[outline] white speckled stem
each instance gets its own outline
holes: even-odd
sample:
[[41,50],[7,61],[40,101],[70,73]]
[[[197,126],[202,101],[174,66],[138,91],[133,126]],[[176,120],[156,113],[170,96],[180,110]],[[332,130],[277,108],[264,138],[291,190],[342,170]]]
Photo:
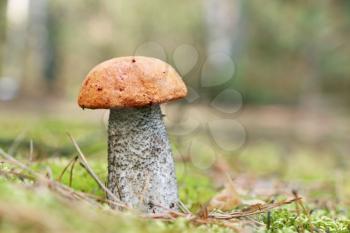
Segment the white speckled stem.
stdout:
[[[140,108],[112,109],[110,113],[108,135],[108,187],[120,200],[128,205],[147,213],[161,213],[166,212],[170,209],[177,209],[178,195],[176,178],[173,158],[161,112],[159,104]],[[159,207],[160,206],[165,207],[166,209]]]

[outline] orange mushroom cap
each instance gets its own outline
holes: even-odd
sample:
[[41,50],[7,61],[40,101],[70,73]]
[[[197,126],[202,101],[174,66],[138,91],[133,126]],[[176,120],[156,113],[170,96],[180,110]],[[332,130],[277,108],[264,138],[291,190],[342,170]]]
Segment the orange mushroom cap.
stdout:
[[154,58],[138,56],[124,57],[114,58],[101,63],[94,67],[88,74],[82,84],[78,99],[78,103],[82,108],[99,109],[106,109],[130,107],[140,107],[148,105],[159,104],[185,97],[187,93],[187,88],[178,73],[168,64],[158,59]]

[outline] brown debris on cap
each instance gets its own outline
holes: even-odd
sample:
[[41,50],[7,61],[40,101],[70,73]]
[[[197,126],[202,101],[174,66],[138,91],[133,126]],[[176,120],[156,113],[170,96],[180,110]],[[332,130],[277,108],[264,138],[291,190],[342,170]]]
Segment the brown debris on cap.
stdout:
[[187,93],[187,88],[179,75],[170,65],[158,59],[138,56],[132,57],[121,57],[108,60],[99,64],[90,71],[83,82],[78,99],[78,103],[82,108],[99,109],[105,109],[129,107],[140,107],[155,104],[159,104],[184,97]]

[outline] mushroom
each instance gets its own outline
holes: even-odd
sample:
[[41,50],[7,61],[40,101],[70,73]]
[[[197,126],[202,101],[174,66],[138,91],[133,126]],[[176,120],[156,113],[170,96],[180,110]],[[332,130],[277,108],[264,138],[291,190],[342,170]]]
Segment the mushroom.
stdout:
[[[94,67],[88,74],[83,82],[78,99],[78,103],[82,108],[97,109],[110,109],[108,129],[108,189],[124,203],[145,213],[162,213],[177,209],[178,194],[174,163],[170,146],[160,107],[161,103],[182,98],[187,95],[187,88],[179,75],[171,66],[164,62],[154,58],[136,56],[134,57],[121,57],[108,60]],[[108,200],[113,199],[107,195]]]

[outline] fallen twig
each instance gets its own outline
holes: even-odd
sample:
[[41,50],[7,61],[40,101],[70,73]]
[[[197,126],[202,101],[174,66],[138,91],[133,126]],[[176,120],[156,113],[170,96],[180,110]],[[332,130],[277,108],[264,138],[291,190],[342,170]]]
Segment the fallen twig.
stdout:
[[81,163],[85,169],[100,187],[101,189],[105,191],[105,193],[111,197],[112,197],[113,200],[119,207],[126,208],[128,209],[129,207],[123,203],[120,202],[118,197],[115,196],[104,184],[93,171],[89,165],[85,157],[75,139],[69,134],[68,134],[78,153],[79,158]]
[[27,130],[23,130],[20,134],[19,133],[13,142],[8,150],[9,155],[10,154],[14,154],[18,147],[21,143],[25,137],[27,133]]
[[79,156],[75,156],[72,160],[71,159],[67,165],[66,165],[57,179],[58,182],[61,182],[62,178],[69,167],[75,163],[77,161],[78,157]]
[[0,156],[1,154],[3,158],[7,161],[28,172],[33,175],[38,176],[39,176],[39,174],[35,172],[27,166],[24,164],[15,159],[11,155],[7,153],[1,148],[0,149]]
[[265,213],[270,210],[285,205],[290,204],[297,201],[302,199],[299,197],[295,198],[278,202],[267,204],[261,204],[253,205],[246,209],[246,210],[229,213],[221,213],[213,212],[209,213],[208,218],[225,219],[230,219],[237,218],[246,217],[258,214]]
[[188,214],[192,213],[191,212],[180,199],[178,202],[178,207],[182,210],[184,210],[182,211]]
[[69,177],[69,187],[72,187],[73,175],[74,168],[77,160],[78,158],[79,157],[75,157],[74,161],[71,166]]
[[[68,187],[61,183],[57,182],[46,176],[36,172],[35,171],[31,169],[23,163],[19,161],[9,154],[4,151],[4,150],[0,148],[0,154],[5,160],[5,162],[12,164],[26,172],[28,172],[31,176],[26,175],[27,178],[31,178],[34,181],[36,181],[41,184],[45,184],[48,188],[69,199],[81,200],[86,201],[89,203],[92,203],[92,199],[87,196],[83,193],[74,190]],[[20,177],[24,175],[21,173],[12,173],[12,175],[16,175]]]
[[29,158],[28,156],[29,163],[33,161],[34,148],[34,144],[32,138],[29,143]]

